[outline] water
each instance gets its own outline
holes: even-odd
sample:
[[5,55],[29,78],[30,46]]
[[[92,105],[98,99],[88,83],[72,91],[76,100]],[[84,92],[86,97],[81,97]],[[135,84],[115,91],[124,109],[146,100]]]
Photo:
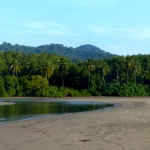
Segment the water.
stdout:
[[[93,102],[84,102],[66,101],[56,101],[49,100],[51,101],[45,100],[47,101],[41,100],[42,101],[28,100],[24,100],[26,101],[20,100],[14,100],[8,101],[8,100],[4,102],[13,102],[13,104],[12,105],[8,105],[0,106],[0,122],[12,121],[17,120],[29,119],[29,118],[46,116],[47,115],[61,114],[68,113],[72,113],[88,111],[96,110],[114,106],[114,104],[109,104]],[[2,102],[1,100],[0,102]]]

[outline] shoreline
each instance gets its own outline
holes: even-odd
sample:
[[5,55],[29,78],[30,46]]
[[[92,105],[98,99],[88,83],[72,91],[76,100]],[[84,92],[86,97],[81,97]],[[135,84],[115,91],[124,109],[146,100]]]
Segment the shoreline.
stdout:
[[149,97],[134,97],[130,98],[112,97],[80,97],[78,98],[67,98],[67,100],[72,99],[72,100],[81,101],[104,102],[113,103],[117,103],[119,106],[115,108],[106,109],[102,110],[91,111],[84,113],[62,114],[64,115],[49,116],[30,120],[26,120],[15,122],[11,122],[4,124],[0,125],[1,130],[0,131],[1,149],[5,149],[9,150],[13,149],[30,150],[50,150],[48,149],[57,150],[71,150],[106,150],[110,149],[115,150],[125,150],[129,149],[136,150],[148,150],[150,146],[150,128],[149,130],[150,122],[150,102]]

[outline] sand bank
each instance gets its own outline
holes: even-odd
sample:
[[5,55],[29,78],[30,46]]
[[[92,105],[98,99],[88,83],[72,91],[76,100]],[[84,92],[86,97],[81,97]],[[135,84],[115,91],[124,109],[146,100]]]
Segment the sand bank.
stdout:
[[3,105],[11,105],[15,103],[11,102],[0,102],[0,106]]
[[120,105],[118,107],[109,109],[83,113],[77,114],[68,114],[55,116],[51,116],[38,119],[29,120],[23,121],[19,121],[0,125],[0,148],[4,150],[149,150],[150,148],[150,98],[127,98],[105,97],[93,97],[89,98],[77,98],[74,100],[107,102],[116,103]]

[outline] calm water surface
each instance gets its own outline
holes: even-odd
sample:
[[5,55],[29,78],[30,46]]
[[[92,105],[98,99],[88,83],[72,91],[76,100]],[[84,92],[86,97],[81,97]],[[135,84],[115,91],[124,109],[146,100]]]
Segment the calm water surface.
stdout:
[[34,101],[36,100],[10,100],[12,101],[6,100],[0,100],[0,102],[12,102],[15,104],[9,105],[0,106],[0,122],[12,121],[17,120],[27,119],[35,117],[39,117],[49,115],[59,114],[70,113],[80,112],[89,111],[107,108],[108,107],[112,107],[115,105],[113,104],[109,104],[94,102],[84,102],[66,101],[47,100],[46,101],[42,100]]

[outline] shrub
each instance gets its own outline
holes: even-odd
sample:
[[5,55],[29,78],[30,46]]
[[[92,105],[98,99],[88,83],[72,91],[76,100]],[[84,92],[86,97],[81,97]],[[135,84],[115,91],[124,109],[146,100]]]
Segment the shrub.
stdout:
[[82,89],[81,91],[80,89],[81,96],[92,96],[87,89]]
[[144,86],[144,85],[139,84],[135,85],[135,84],[130,85],[122,84],[119,85],[115,84],[109,84],[107,85],[106,86],[104,90],[103,88],[104,92],[103,92],[105,96],[148,96],[148,93],[150,93],[149,90],[146,90],[150,88]]
[[3,97],[8,96],[4,86],[4,81],[0,76],[0,96]]
[[88,91],[90,92],[89,93],[93,96],[101,96],[101,93],[99,91],[92,89]]

